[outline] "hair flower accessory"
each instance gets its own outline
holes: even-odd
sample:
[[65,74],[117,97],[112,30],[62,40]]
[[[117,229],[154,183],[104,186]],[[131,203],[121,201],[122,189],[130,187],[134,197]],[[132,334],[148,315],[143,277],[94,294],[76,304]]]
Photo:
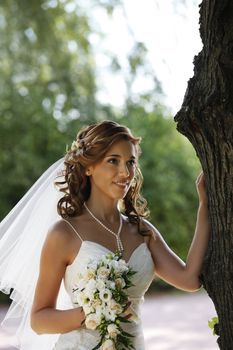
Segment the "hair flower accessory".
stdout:
[[78,139],[74,141],[73,141],[71,145],[70,150],[67,146],[67,151],[77,152],[76,153],[76,155],[84,154],[82,153],[86,151],[91,147],[91,143],[89,142],[87,143],[83,140],[85,139]]
[[82,155],[85,150],[86,152],[85,142],[83,140],[79,139],[72,141],[71,147],[67,146],[67,150],[66,148],[67,153],[70,152],[74,152],[76,156],[81,155]]
[[80,143],[76,140],[77,141],[73,141],[70,149],[72,150],[70,151],[76,151],[80,149],[81,147],[80,148]]

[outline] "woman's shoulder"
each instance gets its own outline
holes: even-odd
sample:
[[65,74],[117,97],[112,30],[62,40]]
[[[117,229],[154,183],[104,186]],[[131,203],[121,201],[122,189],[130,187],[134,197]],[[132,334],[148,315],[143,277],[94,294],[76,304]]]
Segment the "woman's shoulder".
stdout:
[[64,219],[60,219],[53,223],[53,225],[49,228],[48,235],[53,239],[54,237],[54,239],[56,238],[60,240],[66,239],[68,234],[70,230],[68,225],[66,221]]
[[135,233],[139,233],[144,236],[144,239],[148,245],[152,239],[156,240],[156,237],[160,235],[159,231],[157,229],[151,222],[144,218],[141,218],[140,223],[140,225],[133,223],[130,222],[128,217],[127,216],[123,216],[125,221],[127,222],[127,224],[134,228]]
[[53,244],[57,246],[57,248],[62,247],[64,248],[68,245],[72,244],[72,239],[73,237],[71,233],[71,230],[67,222],[63,219],[60,219],[53,223],[53,224],[49,229],[47,235],[46,241],[51,245],[53,245]]
[[69,263],[70,259],[72,256],[74,241],[73,235],[71,234],[71,230],[66,221],[62,219],[61,219],[57,221],[49,228],[47,235],[44,245],[43,249],[43,253],[51,255],[54,258],[59,259],[59,261],[63,261],[65,264]]
[[154,225],[148,220],[144,218],[142,218],[141,220],[141,224],[145,227],[144,228],[150,231],[158,232],[156,231],[158,231]]
[[141,221],[141,229],[144,235],[148,237],[149,241],[153,240],[151,239],[156,240],[160,235],[160,234],[158,230],[151,222],[144,218],[142,218]]

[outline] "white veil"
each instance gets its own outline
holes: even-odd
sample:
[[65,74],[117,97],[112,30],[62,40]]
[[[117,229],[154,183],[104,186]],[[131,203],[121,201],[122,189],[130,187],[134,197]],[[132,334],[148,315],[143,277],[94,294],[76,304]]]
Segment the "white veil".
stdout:
[[[62,194],[54,187],[54,181],[63,168],[64,163],[64,159],[62,158],[49,167],[3,220],[0,225],[0,290],[7,294],[11,293],[10,297],[12,301],[11,305],[1,325],[8,332],[14,334],[14,338],[13,345],[22,350],[52,350],[59,334],[38,335],[30,328],[30,311],[33,299],[35,287],[38,276],[40,255],[43,244],[49,228],[54,222],[60,218],[57,212],[57,203]],[[68,297],[62,283],[58,297],[57,308],[66,308],[71,307]]]

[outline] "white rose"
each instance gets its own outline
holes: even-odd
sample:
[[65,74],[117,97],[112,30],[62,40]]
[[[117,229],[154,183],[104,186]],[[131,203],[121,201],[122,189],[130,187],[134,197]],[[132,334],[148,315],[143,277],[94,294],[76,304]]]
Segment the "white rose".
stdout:
[[113,290],[115,290],[115,282],[111,281],[106,281],[106,283],[107,287]]
[[116,271],[120,270],[118,268],[119,263],[118,265],[118,261],[114,260],[113,260],[109,262],[110,267],[112,268]]
[[118,328],[115,324],[109,324],[107,328],[108,333],[111,338],[116,338],[117,336],[120,332]]
[[121,259],[118,261],[118,270],[119,268],[120,272],[124,272],[129,270],[129,268],[126,263],[125,260]]
[[116,300],[111,299],[108,304],[110,308],[110,310],[114,311],[118,314],[122,313],[123,311],[123,309],[121,305],[115,301]]
[[110,263],[110,267],[114,269],[115,274],[121,274],[126,271],[127,273],[128,269],[128,268],[124,260],[120,259],[122,260],[116,261],[117,260],[112,260]]
[[93,299],[91,303],[91,304],[95,309],[102,304],[102,301],[99,299]]
[[100,291],[99,294],[99,298],[102,300],[107,302],[108,301],[111,299],[112,295],[111,291],[108,289],[104,289]]
[[105,288],[105,284],[101,279],[97,279],[96,283],[96,287],[99,291]]
[[101,276],[99,277],[104,279],[108,278],[109,274],[110,274],[110,270],[107,268],[103,266],[101,266],[97,271],[98,276]]
[[116,318],[116,314],[115,314],[114,310],[110,310],[106,308],[102,310],[102,313],[105,318],[107,321],[111,321],[114,322]]
[[87,328],[88,329],[95,330],[98,325],[100,324],[101,320],[98,316],[99,315],[93,314],[91,314],[87,316],[85,320],[85,324]]
[[119,277],[115,280],[115,283],[117,287],[124,288],[126,285],[125,280],[123,278]]
[[101,304],[102,305],[97,305],[95,309],[96,316],[97,314],[100,319],[104,314],[104,310],[106,309],[106,306]]
[[90,279],[87,283],[85,289],[85,294],[91,299],[93,299],[95,291],[96,291],[96,281],[94,279]]
[[90,268],[88,268],[85,272],[83,276],[83,279],[87,281],[93,279],[94,279],[94,278],[96,274],[94,269]]
[[115,350],[115,346],[113,341],[110,339],[108,339],[102,344],[101,349],[102,350]]

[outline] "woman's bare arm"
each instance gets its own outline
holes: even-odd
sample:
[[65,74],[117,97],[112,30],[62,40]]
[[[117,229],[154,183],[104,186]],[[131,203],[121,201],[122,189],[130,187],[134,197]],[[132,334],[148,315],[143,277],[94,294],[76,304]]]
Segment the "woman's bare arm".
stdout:
[[169,283],[180,289],[188,291],[194,291],[199,289],[200,287],[199,277],[201,270],[205,253],[208,245],[210,229],[208,214],[207,199],[205,191],[204,179],[203,174],[200,174],[196,182],[199,199],[199,206],[197,214],[196,228],[192,243],[188,254],[186,264],[170,249],[158,231],[154,227],[150,225],[151,230],[154,232],[154,238],[150,239],[149,245],[155,265],[155,271],[158,276]]
[[56,303],[61,282],[64,275],[67,264],[67,249],[66,249],[68,242],[66,228],[63,222],[59,222],[48,234],[42,250],[40,266],[40,271],[35,293],[34,300],[31,312],[31,326],[34,331],[39,334],[48,333],[65,333],[80,328],[85,315],[81,307],[67,310],[56,310]]

